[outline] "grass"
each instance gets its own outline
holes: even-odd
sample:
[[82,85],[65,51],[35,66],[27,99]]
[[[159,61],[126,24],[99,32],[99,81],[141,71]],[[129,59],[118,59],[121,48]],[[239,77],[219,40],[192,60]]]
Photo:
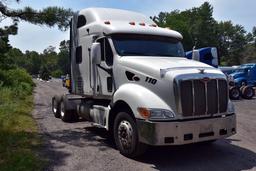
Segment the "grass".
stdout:
[[0,171],[29,171],[42,170],[45,162],[39,157],[38,151],[40,147],[40,137],[38,134],[37,126],[31,115],[33,107],[33,95],[25,95],[21,96],[17,95],[13,89],[8,88],[4,87],[0,87]]

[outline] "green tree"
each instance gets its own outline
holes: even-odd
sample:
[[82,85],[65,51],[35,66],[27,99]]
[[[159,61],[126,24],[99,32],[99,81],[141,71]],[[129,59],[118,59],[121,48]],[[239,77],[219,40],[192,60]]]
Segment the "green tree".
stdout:
[[218,47],[220,54],[222,57],[222,61],[224,61],[229,65],[236,65],[240,64],[242,60],[241,57],[241,53],[243,52],[244,48],[247,43],[246,32],[242,26],[238,25],[233,25],[231,21],[225,21],[227,22],[222,22],[218,23],[218,40],[219,44]]
[[41,54],[41,57],[45,65],[47,65],[47,67],[49,70],[51,72],[58,69],[58,65],[57,67],[58,62],[58,58],[57,54],[55,50],[56,48],[52,46],[50,46],[46,48],[43,52],[43,54]]
[[26,60],[24,55],[21,50],[20,50],[16,48],[11,48],[6,54],[7,57],[11,59],[12,59],[13,64],[16,66],[21,67],[25,67]]
[[26,51],[25,56],[24,60],[25,59],[26,60],[25,65],[26,70],[31,74],[39,74],[39,71],[41,66],[43,62],[41,56],[37,52],[33,51]]
[[240,25],[235,25],[230,21],[225,21],[217,22],[213,17],[213,8],[209,2],[205,2],[199,7],[197,7],[183,11],[175,10],[171,12],[160,12],[158,16],[151,17],[159,26],[164,27],[168,27],[179,32],[183,35],[183,43],[185,51],[191,50],[195,45],[197,49],[198,48],[207,47],[216,47],[218,48],[222,63],[231,65],[235,65],[239,64],[243,61],[242,54],[245,48],[252,36],[253,36],[255,41],[256,30],[256,26],[251,34],[247,34],[243,27]]
[[69,50],[69,39],[68,41],[64,40],[60,42],[60,47],[59,49],[60,51],[58,55],[58,66],[59,66],[62,73],[62,74],[66,75],[66,74],[70,73],[70,65]]
[[[6,5],[12,2],[12,0],[3,0],[1,1],[0,2],[0,22],[7,18],[8,18],[12,20],[12,24],[11,25],[0,28],[0,67],[3,69],[8,69],[12,67],[12,65],[13,61],[5,54],[12,48],[9,44],[9,35],[16,35],[17,33],[18,27],[18,23],[21,21],[25,21],[34,24],[41,25],[45,25],[51,27],[56,26],[61,30],[65,30],[68,28],[69,24],[69,20],[73,13],[70,9],[66,9],[57,7],[48,7],[41,10],[36,10],[30,7],[26,7],[22,9],[11,9]],[[18,3],[20,1],[18,0],[14,0]]]
[[12,25],[7,27],[7,26],[3,28],[0,28],[0,68],[5,69],[9,69],[13,68],[13,59],[9,58],[6,54],[11,48],[11,47],[9,43],[9,35],[15,35],[17,32],[17,25],[16,23]]
[[208,46],[216,46],[217,42],[215,37],[217,33],[216,32],[216,26],[217,22],[214,19],[212,15],[213,11],[213,7],[207,2],[204,2],[200,7],[187,10],[181,12],[177,10],[170,12],[171,13],[165,12],[160,12],[158,16],[152,17],[152,18],[159,26],[164,27],[168,27],[179,32],[183,35],[183,43],[185,50],[191,50],[196,44],[197,48]]

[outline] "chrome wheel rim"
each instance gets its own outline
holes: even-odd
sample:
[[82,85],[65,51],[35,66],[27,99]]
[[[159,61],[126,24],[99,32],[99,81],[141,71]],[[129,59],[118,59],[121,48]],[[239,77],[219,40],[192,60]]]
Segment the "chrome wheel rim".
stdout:
[[247,96],[250,97],[254,94],[253,93],[252,89],[248,89],[247,92]]
[[64,106],[62,101],[61,106],[61,116],[64,117]]
[[57,107],[56,101],[55,99],[53,102],[53,112],[56,113],[57,112],[57,108],[56,105]]
[[239,97],[239,91],[235,90],[233,91],[232,92],[232,96],[236,98]]
[[123,149],[131,149],[132,145],[133,135],[133,130],[131,125],[128,121],[124,120],[122,121],[121,121],[118,127],[118,135],[119,141]]

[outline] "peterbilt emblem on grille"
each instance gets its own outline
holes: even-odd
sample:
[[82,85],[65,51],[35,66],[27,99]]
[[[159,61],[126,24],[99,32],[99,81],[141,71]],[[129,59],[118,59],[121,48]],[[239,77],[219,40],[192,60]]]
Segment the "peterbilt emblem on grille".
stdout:
[[205,74],[205,69],[198,69],[200,74]]
[[209,77],[205,77],[201,79],[201,81],[206,83],[210,81],[210,78]]

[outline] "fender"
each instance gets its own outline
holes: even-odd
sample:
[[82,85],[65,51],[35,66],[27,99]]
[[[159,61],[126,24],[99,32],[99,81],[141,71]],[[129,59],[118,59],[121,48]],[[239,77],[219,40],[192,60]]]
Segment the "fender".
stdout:
[[113,103],[115,103],[120,100],[125,101],[130,107],[133,112],[134,116],[139,119],[145,119],[138,114],[137,109],[138,107],[155,108],[165,109],[168,110],[173,111],[170,107],[170,106],[165,103],[161,98],[154,93],[148,89],[140,85],[135,84],[131,83],[127,83],[119,87],[115,93],[113,97]]
[[237,84],[241,84],[240,83],[245,80],[247,81],[248,80],[244,77],[239,77],[235,79],[234,78],[234,82]]

